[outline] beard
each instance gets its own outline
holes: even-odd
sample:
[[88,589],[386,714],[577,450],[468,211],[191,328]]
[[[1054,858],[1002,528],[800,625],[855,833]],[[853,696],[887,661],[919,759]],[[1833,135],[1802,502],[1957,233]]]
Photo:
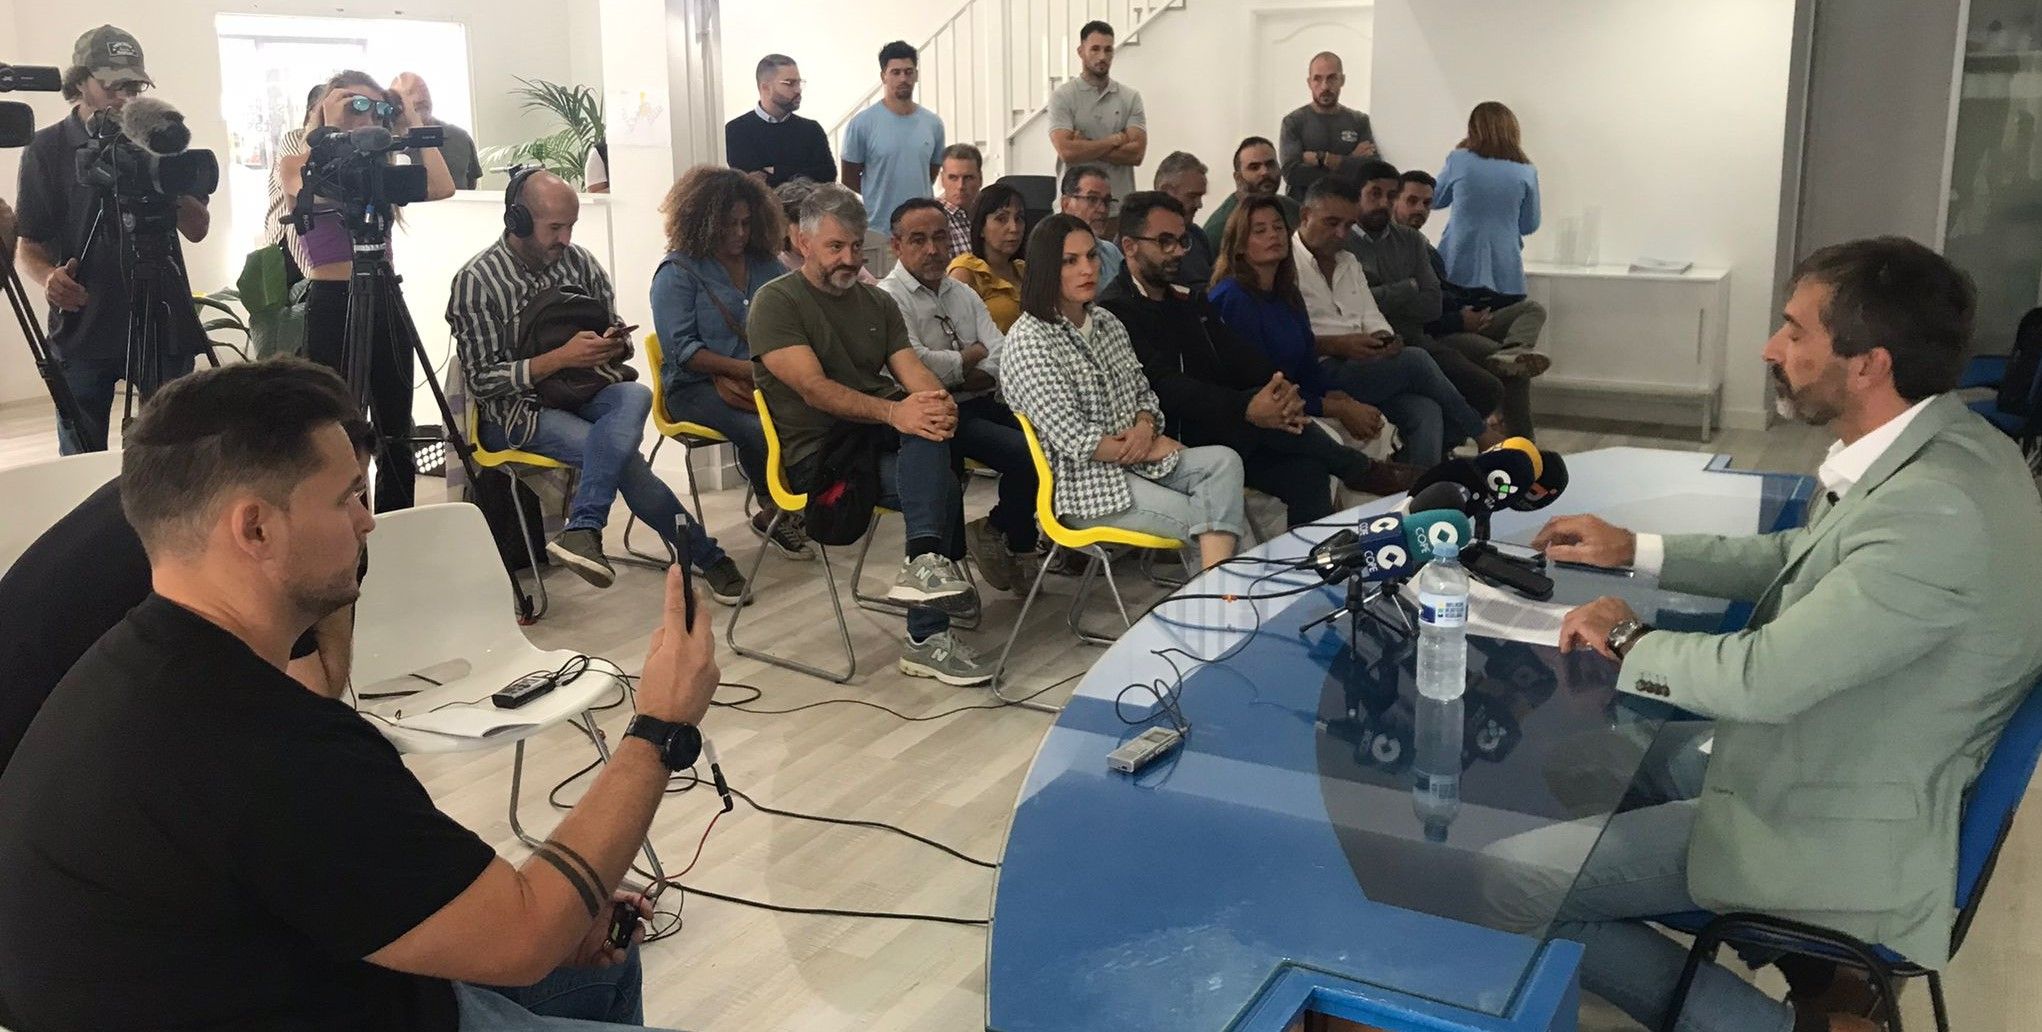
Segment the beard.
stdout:
[[832,287],[839,290],[847,290],[858,281],[859,267],[855,266],[833,268],[826,274],[826,278]]
[[1318,106],[1323,107],[1332,107],[1338,102],[1338,95],[1331,92],[1323,92],[1318,94],[1314,98]]
[[1387,207],[1379,210],[1361,213],[1357,223],[1366,231],[1370,233],[1380,232],[1390,223],[1391,213]]
[[1790,381],[1781,367],[1773,366],[1770,371],[1776,387],[1775,410],[1783,418],[1815,426],[1825,426],[1842,416],[1842,397],[1841,384],[1830,382],[1835,379],[1828,369],[1816,379],[1797,388]]

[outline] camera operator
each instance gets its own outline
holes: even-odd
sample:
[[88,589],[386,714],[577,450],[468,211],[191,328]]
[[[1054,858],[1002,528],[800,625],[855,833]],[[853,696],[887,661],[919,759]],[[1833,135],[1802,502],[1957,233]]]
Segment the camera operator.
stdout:
[[[63,121],[38,131],[23,154],[19,180],[17,265],[23,277],[42,286],[50,304],[49,343],[86,421],[74,434],[60,430],[60,451],[68,455],[105,446],[116,385],[124,379],[128,358],[129,294],[115,213],[109,210],[89,253],[85,245],[96,215],[109,202],[102,193],[79,182],[77,153],[89,140],[88,122],[100,112],[118,112],[132,98],[152,86],[138,41],[124,30],[107,24],[83,34],[75,43],[71,64],[64,74],[62,96],[75,106]],[[179,196],[176,205],[177,230],[194,244],[206,237],[211,222],[205,197]],[[164,356],[167,377],[189,372],[203,339],[193,339]],[[188,335],[198,324],[179,319],[171,324]],[[190,296],[187,282],[177,296]],[[181,255],[175,263],[182,276]]]
[[[310,230],[287,229],[290,250],[310,283],[306,321],[306,355],[346,375],[347,310],[354,245],[337,206],[321,196]],[[415,360],[407,345],[391,337],[387,321],[379,321],[371,338],[369,400],[375,427],[383,439],[378,455],[374,503],[377,512],[411,507],[415,492],[416,464],[410,447]],[[308,141],[323,126],[347,131],[381,125],[400,135],[423,124],[415,111],[365,73],[349,70],[334,74],[306,127]],[[436,147],[410,152],[411,160],[426,170],[426,200],[439,200],[452,196],[455,186],[443,157]],[[283,155],[275,168],[287,212],[297,205],[309,150]]]

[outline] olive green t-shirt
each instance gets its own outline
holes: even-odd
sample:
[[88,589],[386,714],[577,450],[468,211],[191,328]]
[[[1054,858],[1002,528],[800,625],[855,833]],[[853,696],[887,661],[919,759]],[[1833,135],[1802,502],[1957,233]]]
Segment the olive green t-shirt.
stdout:
[[751,302],[746,333],[754,362],[756,383],[770,409],[783,450],[783,466],[790,470],[805,464],[817,451],[836,422],[836,417],[808,405],[794,389],[776,378],[761,359],[764,354],[787,346],[811,347],[829,380],[865,394],[894,401],[908,394],[890,375],[887,363],[892,353],[911,347],[906,323],[896,304],[879,289],[858,282],[839,296],[815,288],[799,270],[761,287]]

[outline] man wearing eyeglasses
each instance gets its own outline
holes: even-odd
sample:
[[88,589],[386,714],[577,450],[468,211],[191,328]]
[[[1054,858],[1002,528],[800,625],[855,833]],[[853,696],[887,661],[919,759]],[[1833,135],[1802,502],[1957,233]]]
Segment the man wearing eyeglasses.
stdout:
[[768,54],[757,64],[756,77],[759,99],[756,108],[725,123],[726,158],[730,166],[751,174],[774,188],[797,178],[821,183],[837,181],[837,166],[826,135],[819,123],[795,114],[801,104],[804,81],[793,58],[780,54]]
[[[123,29],[105,24],[80,36],[62,80],[62,96],[75,106],[61,122],[39,130],[23,153],[18,190],[19,237],[14,258],[21,275],[44,288],[50,307],[48,343],[83,414],[84,425],[59,431],[60,452],[66,455],[105,447],[116,386],[126,373],[129,303],[118,240],[118,222],[110,212],[89,252],[85,245],[101,203],[101,194],[79,182],[75,155],[88,138],[87,123],[100,112],[119,112],[128,100],[152,86],[138,41]],[[207,236],[210,220],[205,197],[181,196],[177,203],[177,227],[194,244]],[[163,358],[169,377],[188,372],[204,337],[195,320],[175,323],[189,350]],[[169,296],[188,291],[188,283],[171,284]],[[175,267],[182,271],[182,255],[173,253]]]
[[1072,166],[1065,171],[1061,184],[1060,212],[1084,220],[1094,233],[1097,256],[1100,262],[1099,278],[1101,283],[1111,282],[1119,273],[1124,261],[1123,254],[1115,242],[1109,216],[1115,200],[1107,170],[1099,165],[1082,164]]

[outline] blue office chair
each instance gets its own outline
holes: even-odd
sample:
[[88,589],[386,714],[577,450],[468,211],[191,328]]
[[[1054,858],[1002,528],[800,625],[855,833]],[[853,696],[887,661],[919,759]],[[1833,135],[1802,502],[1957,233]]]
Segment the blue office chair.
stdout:
[[[1960,377],[1958,389],[1994,388],[1994,395],[1970,402],[1967,406],[2012,437],[2021,445],[2033,472],[2042,476],[2042,364],[2025,368],[2011,355],[1973,355]],[[2042,337],[2042,308],[2029,310],[2020,322],[2015,339],[2016,354],[2031,352]],[[2025,383],[2007,384],[2007,377],[2016,370],[2024,374]]]
[[[1883,946],[1871,945],[1832,930],[1757,913],[1715,915],[1705,910],[1654,918],[1655,923],[1696,936],[1660,1030],[1673,1032],[1701,963],[1713,960],[1720,944],[1747,945],[1843,963],[1867,971],[1885,1010],[1885,1023],[1890,1032],[1902,1032],[1895,991],[1895,979],[1927,977],[1938,1032],[1950,1032],[1939,971],[1923,968]],[[1952,930],[1951,953],[1953,959],[1976,913],[2019,804],[2042,756],[2042,683],[2033,687],[2006,725],[1965,801],[1959,832],[1959,878],[1955,893],[1960,912]]]

